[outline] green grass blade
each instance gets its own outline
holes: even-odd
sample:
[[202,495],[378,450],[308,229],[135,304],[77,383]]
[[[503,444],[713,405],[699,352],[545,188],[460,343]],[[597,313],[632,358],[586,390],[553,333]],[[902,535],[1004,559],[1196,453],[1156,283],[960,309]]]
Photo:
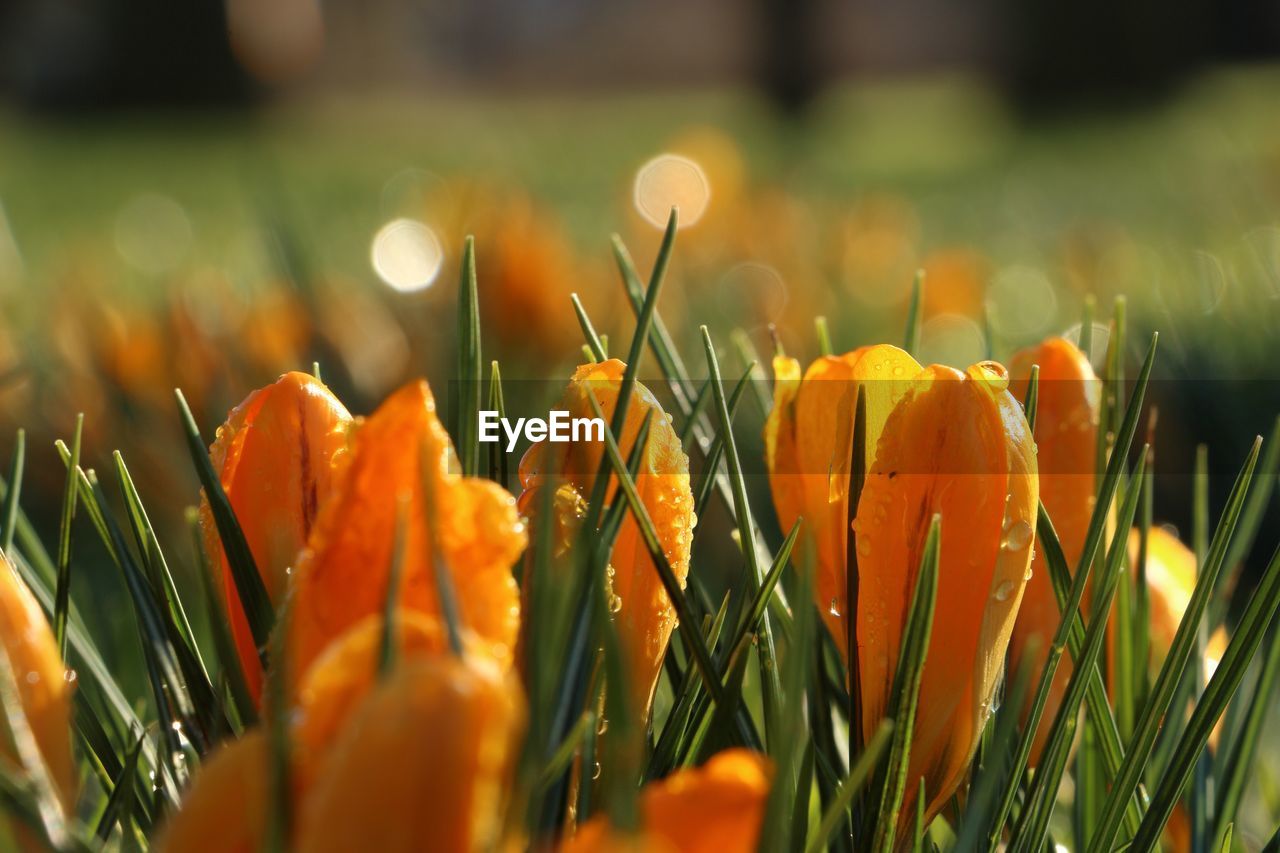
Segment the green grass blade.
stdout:
[[[716,354],[707,327],[702,325],[701,330],[720,426],[719,435],[723,438],[730,479],[733,487],[735,516],[746,566],[746,573],[749,593],[758,590],[763,581],[755,547],[756,535],[741,464]],[[766,741],[770,741],[777,729],[780,704],[781,681],[776,664],[776,653],[771,621],[767,611],[763,616],[758,647],[760,662]]]
[[1280,673],[1280,629],[1273,629],[1258,678],[1238,735],[1229,747],[1219,747],[1228,750],[1215,816],[1220,825],[1228,825],[1236,820],[1243,795],[1253,769],[1264,722],[1273,700],[1277,678]]
[[1027,389],[1023,405],[1025,418],[1027,423],[1028,432],[1034,435],[1038,410],[1038,389],[1040,370],[1039,364],[1032,364]]
[[[1278,417],[1264,444],[1264,452],[1254,478],[1254,484],[1246,501],[1236,532],[1226,557],[1226,566],[1230,569],[1240,565],[1251,550],[1261,527],[1277,481],[1277,472],[1280,467],[1280,417]],[[1211,622],[1221,621],[1212,617]]]
[[459,458],[463,474],[469,476],[479,475],[479,452],[478,414],[480,409],[483,370],[482,365],[481,332],[474,236],[467,236],[463,246],[459,290],[457,328],[458,341],[457,364],[457,377],[459,392],[456,432]]
[[[675,691],[676,699],[651,755],[645,778],[649,780],[665,776],[676,766],[678,757],[681,753],[680,747],[689,729],[689,723],[697,703],[707,695],[694,667],[688,667]],[[727,617],[730,596],[727,592],[718,611],[704,619],[704,632],[708,648],[715,648]]]
[[[274,663],[267,673],[264,687],[263,704],[267,730],[268,760],[267,816],[263,839],[263,853],[285,853],[289,850],[294,807],[291,768],[290,715],[286,707],[288,672],[288,657],[285,646],[289,633],[287,624],[282,624],[272,638],[271,657]],[[282,615],[283,620],[289,618],[287,609]]]
[[140,735],[128,753],[119,773],[115,779],[109,796],[96,825],[95,836],[104,843],[108,840],[115,825],[119,822],[123,832],[127,833],[133,810],[136,802],[137,766],[146,735]]
[[752,396],[756,404],[757,411],[762,418],[767,417],[772,405],[772,400],[768,390],[767,378],[761,366],[762,361],[748,334],[740,328],[734,328],[730,334],[730,340],[747,374],[751,376],[752,381],[751,386],[755,392]]
[[[1154,847],[1196,765],[1201,759],[1213,728],[1237,688],[1259,647],[1280,604],[1280,549],[1276,550],[1213,675],[1195,707],[1180,740],[1152,798],[1151,806],[1134,840],[1135,850]],[[1179,633],[1186,624],[1185,617]]]
[[1223,565],[1227,546],[1234,532],[1258,458],[1261,441],[1260,437],[1254,444],[1234,485],[1207,552],[1205,562],[1169,652],[1153,686],[1150,696],[1105,804],[1098,828],[1088,848],[1094,853],[1109,850],[1115,842],[1124,803],[1138,784],[1162,722],[1167,713],[1196,643],[1199,627]]
[[880,853],[891,853],[894,848],[901,805],[904,797],[921,682],[931,634],[936,602],[942,519],[939,514],[934,514],[926,537],[909,610],[903,629],[901,645],[887,716],[896,721],[885,772],[872,848]]
[[832,801],[824,811],[818,827],[809,838],[807,853],[820,853],[826,846],[857,794],[862,790],[889,746],[894,728],[893,720],[886,719],[882,721],[866,747],[859,755],[845,780],[840,785]]
[[[1112,543],[1094,590],[1091,617],[1083,646],[1062,701],[1053,721],[1046,746],[1029,793],[1022,818],[1015,829],[1011,846],[1014,851],[1040,850],[1046,839],[1061,780],[1066,768],[1079,717],[1079,713],[1107,637],[1107,616],[1122,575],[1121,570],[1127,548],[1127,536],[1116,536]],[[1117,519],[1117,529],[1128,530],[1136,513],[1145,458],[1145,452],[1140,460],[1137,475],[1131,483]]]
[[401,597],[401,583],[405,554],[405,541],[407,525],[408,503],[404,498],[397,501],[396,520],[390,566],[383,606],[383,627],[379,643],[378,660],[378,677],[385,679],[393,670],[398,658],[397,634],[399,627],[399,608]]
[[814,318],[815,332],[818,344],[819,350],[821,356],[829,356],[833,355],[833,349],[828,324],[827,317],[819,315]]
[[922,303],[925,280],[925,271],[921,269],[916,272],[913,280],[910,300],[908,309],[903,349],[913,356],[918,354],[921,329],[923,304]]
[[[692,387],[689,374],[656,307],[650,325],[649,342],[680,412],[686,419],[693,417],[692,404],[687,389]],[[621,278],[633,311],[639,320],[643,313],[646,294],[630,257],[620,239],[615,235],[613,241],[615,259],[621,273]],[[709,419],[696,418],[693,430],[698,445],[707,459],[715,432]],[[727,475],[718,471],[714,481],[715,491],[724,507],[732,514],[735,510],[732,487]],[[768,549],[758,537],[754,543],[757,550],[757,561],[762,564],[768,561]],[[774,608],[773,615],[785,632],[789,624],[789,615],[781,608]],[[786,600],[780,589],[778,599]],[[707,470],[717,471],[716,467],[708,465]]]
[[249,691],[235,642],[231,632],[220,582],[205,550],[198,510],[190,506],[185,515],[191,535],[201,593],[219,661],[221,678],[230,694],[241,726],[246,728],[258,722],[258,709]]
[[[663,550],[651,518],[623,461],[612,428],[605,431],[606,459],[610,465],[640,531],[642,540],[648,550],[664,588],[675,610],[682,640],[690,650],[695,664],[712,696],[719,702],[724,696],[712,658],[698,631],[696,618],[690,613],[687,601]],[[593,393],[586,395],[597,417],[603,417],[603,413]]]
[[[1046,709],[1050,692],[1081,605],[1088,582],[1092,565],[1091,561],[1084,564],[1072,578],[1070,590],[1065,604],[1060,606],[1061,620],[1049,646],[1049,652],[1037,685],[1031,708],[1015,753],[1009,777],[1000,795],[994,818],[988,831],[987,842],[992,849],[998,845],[1005,826],[1011,814],[1028,765],[1040,722]],[[1041,552],[1047,562],[1056,563],[1057,573],[1065,575],[1068,571],[1058,539],[1048,516],[1042,508],[1038,516],[1038,537],[1041,543]]]
[[[500,442],[493,442],[489,444],[488,467],[488,478],[507,489],[510,480],[508,455]],[[506,410],[500,366],[498,360],[492,360],[489,384],[488,409],[496,412],[500,421],[506,417]]]
[[[804,685],[811,671],[812,642],[796,642],[789,645],[786,661],[785,685],[781,697],[785,702],[783,723],[767,746],[775,768],[771,789],[767,798],[757,849],[763,853],[784,850],[789,846],[786,836],[791,826],[797,787],[796,777],[805,729],[803,706],[805,699]],[[811,605],[796,609],[793,637],[808,637],[812,635],[816,611]],[[812,601],[812,571],[807,569],[801,573],[798,591],[803,601]]]
[[1079,338],[1079,349],[1092,361],[1093,327],[1094,320],[1096,313],[1096,297],[1090,293],[1085,295],[1082,305],[1082,314]]
[[601,339],[597,333],[577,293],[572,293],[570,297],[575,313],[587,343],[587,347],[592,357],[595,362],[602,362],[608,359],[607,352]]
[[71,448],[71,459],[66,476],[59,526],[57,576],[53,628],[56,642],[64,661],[67,656],[67,624],[70,601],[70,575],[72,528],[77,502],[77,472],[79,468],[84,417],[82,412],[77,417]]
[[[1022,740],[1019,736],[1019,719],[1030,693],[1033,677],[1039,678],[1039,674],[1033,672],[1034,654],[1027,654],[1012,679],[1012,685],[1007,691],[1000,709],[995,713],[991,743],[988,755],[971,786],[963,823],[959,830],[954,850],[958,853],[968,853],[982,849],[999,850],[1004,817],[996,822],[997,810],[1004,806],[998,797],[1011,787],[1015,794],[1026,758],[1022,753]],[[1029,650],[1035,651],[1029,642]]]
[[0,513],[0,551],[9,552],[12,548],[18,520],[18,511],[25,464],[25,430],[19,428],[16,433],[9,474],[7,481],[9,485]]
[[275,616],[273,606],[246,539],[212,463],[191,411],[182,393],[179,389],[175,393],[190,453],[211,511],[231,572],[242,608],[255,643],[259,649],[267,648]]

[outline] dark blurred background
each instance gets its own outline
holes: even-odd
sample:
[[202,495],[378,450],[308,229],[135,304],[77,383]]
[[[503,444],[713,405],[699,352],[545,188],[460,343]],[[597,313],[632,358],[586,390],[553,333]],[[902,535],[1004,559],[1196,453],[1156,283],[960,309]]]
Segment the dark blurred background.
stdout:
[[1149,0],[960,0],[749,0],[476,0],[370,0],[366,2],[157,0],[0,0],[0,83],[14,101],[34,111],[63,112],[145,106],[178,107],[248,103],[287,89],[464,89],[518,91],[755,86],[783,112],[798,112],[824,88],[847,78],[962,68],[981,72],[1030,114],[1081,104],[1120,103],[1167,94],[1207,63],[1263,60],[1280,53],[1280,4],[1263,0],[1185,0],[1173,4]]

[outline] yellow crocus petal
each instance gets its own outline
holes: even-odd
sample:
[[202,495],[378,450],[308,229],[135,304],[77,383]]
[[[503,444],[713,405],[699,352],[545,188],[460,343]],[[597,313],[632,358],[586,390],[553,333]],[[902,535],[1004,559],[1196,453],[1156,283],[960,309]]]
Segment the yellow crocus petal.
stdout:
[[[310,375],[291,371],[272,384],[255,391],[230,413],[210,450],[211,461],[239,521],[268,594],[275,604],[283,599],[287,584],[287,573],[310,534],[319,509],[333,489],[344,461],[352,417],[321,382]],[[213,565],[220,567],[223,595],[232,632],[250,693],[259,702],[262,688],[262,666],[207,500],[202,494],[201,517],[205,548]]]
[[[1012,392],[1018,400],[1025,399],[1032,365],[1040,365],[1035,437],[1038,448],[1040,498],[1052,520],[1068,565],[1074,568],[1080,557],[1095,502],[1095,465],[1100,387],[1087,357],[1073,344],[1058,337],[1017,353],[1011,360]],[[1016,671],[1025,664],[1033,675],[1042,671],[1060,620],[1060,612],[1045,559],[1038,551],[1032,561],[1032,577],[1028,582],[1010,644],[1010,669]],[[1054,679],[1030,758],[1035,767],[1072,672],[1070,656],[1063,656]],[[1023,714],[1030,712],[1030,696]]]
[[348,464],[331,498],[323,506],[293,575],[288,648],[292,685],[331,640],[368,615],[380,612],[385,602],[401,496],[408,497],[400,601],[405,608],[439,614],[433,563],[438,553],[449,567],[464,626],[512,655],[519,623],[519,592],[510,569],[523,550],[526,536],[512,496],[491,481],[457,475],[450,439],[438,419],[429,386],[420,379],[401,388],[356,430]]
[[504,799],[524,722],[524,702],[514,678],[488,661],[438,656],[405,661],[356,708],[334,742],[323,773],[306,794],[298,817],[297,850],[309,852],[368,850],[394,853],[422,850],[473,851],[494,849],[501,829]]
[[623,835],[610,826],[605,816],[598,816],[587,822],[563,848],[564,853],[600,853],[617,850],[676,853],[749,853],[756,850],[772,771],[769,761],[759,754],[743,749],[732,749],[716,754],[703,767],[681,770],[664,779],[647,785],[640,794],[641,827],[638,835]]
[[[676,616],[633,515],[628,513],[616,538],[610,558],[611,609],[627,656],[633,698],[639,708],[648,709]],[[635,485],[653,523],[662,549],[682,589],[687,577],[695,517],[686,456],[668,417],[650,391],[636,382],[618,443],[624,458],[628,458],[646,416],[651,418],[649,436]],[[524,514],[537,512],[540,487],[553,481],[557,488],[555,503],[560,542],[567,542],[593,489],[605,443],[600,441],[541,442],[531,447],[520,464],[520,477],[524,490],[519,503]],[[614,412],[626,365],[613,359],[596,364],[581,365],[574,373],[558,408],[577,418],[594,416],[588,395],[594,395],[607,420]],[[538,579],[529,577],[524,585],[525,593]],[[617,491],[616,477],[610,484],[610,495]]]
[[824,356],[812,363],[797,386],[798,364],[792,359],[775,359],[775,404],[766,425],[766,451],[775,508],[784,531],[803,516],[802,553],[811,550],[816,568],[815,602],[842,655],[847,653],[847,599],[848,485],[857,394],[861,386],[866,400],[866,470],[870,470],[878,441],[891,410],[909,389],[922,368],[910,355],[895,346],[883,345],[866,346],[840,356]]
[[[934,816],[960,783],[987,718],[1029,568],[1038,491],[1034,446],[1017,401],[1006,391],[1007,377],[1001,366],[985,361],[964,373],[936,365],[925,370],[889,416],[859,502],[855,523],[859,578],[857,628],[864,737],[869,737],[886,714],[902,633],[929,522],[936,512],[943,518],[936,612],[922,680],[908,779],[925,778],[928,799],[926,817]],[[915,786],[908,784],[903,816],[912,814]]]

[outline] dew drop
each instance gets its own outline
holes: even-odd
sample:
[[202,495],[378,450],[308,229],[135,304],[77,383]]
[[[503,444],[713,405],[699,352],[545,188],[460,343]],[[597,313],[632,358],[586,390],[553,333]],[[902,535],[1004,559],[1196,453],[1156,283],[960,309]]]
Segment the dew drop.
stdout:
[[620,612],[623,606],[622,597],[612,593],[609,595],[608,606],[610,612],[615,614]]
[[836,617],[840,617],[841,615],[836,598],[831,598],[829,605],[829,614]]
[[592,777],[592,780],[597,780],[601,777],[602,770],[600,762],[596,761],[598,762],[594,762]]
[[34,685],[39,683],[41,679],[40,674],[35,671],[29,671],[25,677],[26,682],[31,685]]
[[1014,582],[1007,580],[1000,583],[994,591],[993,596],[996,601],[1003,602],[1007,600],[1014,589]]
[[1015,551],[1023,549],[1030,543],[1032,536],[1032,529],[1030,525],[1024,518],[1007,524],[1005,528],[1005,535],[1002,547],[1008,551]]
[[597,720],[596,731],[597,736],[602,736],[607,733],[609,726],[609,722],[607,718],[602,716]]

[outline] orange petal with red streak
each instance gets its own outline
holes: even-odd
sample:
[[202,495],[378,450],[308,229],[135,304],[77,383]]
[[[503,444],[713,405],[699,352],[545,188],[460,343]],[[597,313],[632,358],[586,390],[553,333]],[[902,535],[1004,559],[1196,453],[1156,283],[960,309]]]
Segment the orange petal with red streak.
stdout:
[[[230,413],[210,450],[211,460],[234,510],[271,600],[277,604],[283,599],[288,575],[316,520],[319,508],[333,490],[345,457],[352,416],[321,382],[310,375],[291,371],[272,384],[253,392]],[[251,695],[259,701],[262,687],[261,662],[207,501],[202,494],[201,517],[206,551],[214,565],[220,566],[224,599],[233,636]]]

